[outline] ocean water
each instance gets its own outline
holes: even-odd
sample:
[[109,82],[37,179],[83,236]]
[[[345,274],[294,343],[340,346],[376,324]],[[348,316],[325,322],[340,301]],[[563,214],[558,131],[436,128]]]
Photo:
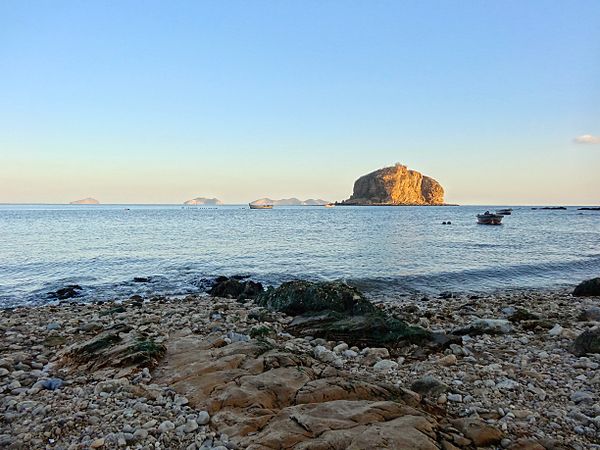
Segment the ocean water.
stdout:
[[[332,280],[343,279],[358,286],[374,297],[386,298],[411,294],[435,294],[441,291],[482,292],[496,289],[561,287],[573,285],[583,279],[600,275],[600,211],[579,211],[574,206],[565,211],[533,210],[529,207],[514,207],[513,215],[505,217],[501,226],[477,225],[475,217],[477,213],[498,208],[491,206],[430,207],[281,207],[270,210],[250,210],[247,206],[199,207],[132,205],[0,205],[0,307],[49,302],[47,293],[69,284],[79,284],[83,288],[81,300],[106,300],[132,295],[200,293],[206,278],[218,275],[244,274],[267,284],[277,284],[290,279]],[[150,283],[134,283],[133,277],[151,277]],[[440,224],[450,219],[451,225]]]

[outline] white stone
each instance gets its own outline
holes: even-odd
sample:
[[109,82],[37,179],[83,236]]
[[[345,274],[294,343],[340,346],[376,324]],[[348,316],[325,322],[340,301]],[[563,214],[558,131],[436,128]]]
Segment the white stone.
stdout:
[[333,350],[336,353],[341,353],[349,349],[348,344],[344,343],[340,343],[340,344],[334,347]]
[[373,368],[377,371],[386,373],[397,368],[398,367],[398,363],[394,361],[390,360],[381,360],[374,365]]
[[548,331],[548,334],[552,336],[558,336],[562,333],[563,329],[559,324],[556,324],[552,329]]

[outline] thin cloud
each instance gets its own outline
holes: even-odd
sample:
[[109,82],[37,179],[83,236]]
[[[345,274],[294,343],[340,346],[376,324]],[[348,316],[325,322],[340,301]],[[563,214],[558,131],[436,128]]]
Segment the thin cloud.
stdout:
[[585,134],[580,136],[579,136],[574,139],[574,142],[578,144],[600,144],[600,136],[596,136],[589,134]]

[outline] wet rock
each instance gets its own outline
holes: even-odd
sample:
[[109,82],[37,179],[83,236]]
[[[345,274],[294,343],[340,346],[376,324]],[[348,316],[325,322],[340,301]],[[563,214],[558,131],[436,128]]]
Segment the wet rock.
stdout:
[[600,296],[600,277],[595,278],[581,282],[574,290],[572,295],[578,297],[596,296]]
[[322,282],[292,281],[283,284],[277,288],[270,288],[257,299],[258,304],[272,310],[279,311],[291,315],[298,315],[323,311],[333,311],[355,315],[375,312],[376,308],[355,288],[340,282]]
[[151,277],[134,277],[133,280],[133,282],[138,283],[148,283],[151,281]]
[[80,296],[81,295],[80,291],[82,290],[81,286],[77,285],[69,285],[54,292],[50,292],[47,294],[48,298],[55,298],[59,300],[63,300],[71,298]]
[[250,280],[246,281],[241,281],[235,278],[220,277],[215,280],[215,283],[208,292],[211,295],[215,297],[234,298],[239,300],[254,299],[260,294],[263,293],[264,289],[261,283],[255,282]]

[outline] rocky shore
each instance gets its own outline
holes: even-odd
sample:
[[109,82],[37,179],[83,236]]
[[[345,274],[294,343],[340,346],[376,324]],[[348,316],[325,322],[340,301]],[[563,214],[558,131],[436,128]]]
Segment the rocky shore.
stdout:
[[[473,297],[447,293],[435,298],[413,298],[368,307],[357,294],[309,286],[289,286],[285,303],[275,290],[257,298],[258,286],[247,284],[231,299],[206,294],[181,298],[133,298],[118,302],[87,304],[66,301],[56,306],[0,310],[0,448],[37,449],[129,448],[134,449],[356,449],[377,448],[438,449],[473,448],[544,449],[600,449],[600,355],[595,347],[600,313],[599,297],[573,297],[570,292],[517,291]],[[306,301],[316,294],[328,297],[331,308],[320,312],[318,304]],[[596,333],[594,340],[579,338],[584,333]],[[231,295],[227,289],[215,290],[220,295]],[[328,339],[346,333],[348,339]]]

